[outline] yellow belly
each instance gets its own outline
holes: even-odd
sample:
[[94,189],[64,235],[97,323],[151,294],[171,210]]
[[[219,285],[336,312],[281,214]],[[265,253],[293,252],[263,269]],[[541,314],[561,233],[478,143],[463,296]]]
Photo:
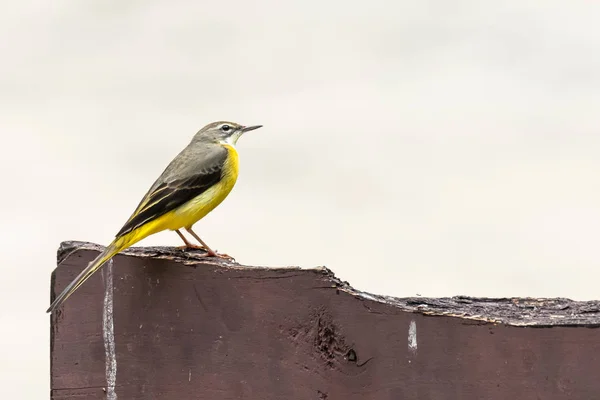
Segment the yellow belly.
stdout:
[[238,175],[238,155],[236,150],[230,146],[226,146],[229,153],[228,158],[223,167],[223,175],[220,181],[202,194],[184,204],[173,211],[174,219],[181,222],[167,228],[171,229],[188,228],[204,217],[215,208],[226,198],[233,188],[236,182]]
[[236,150],[232,146],[226,145],[229,155],[223,167],[223,174],[221,180],[202,194],[182,205],[172,212],[172,223],[168,224],[167,228],[173,230],[183,228],[188,228],[204,217],[222,202],[226,198],[233,188],[236,182],[238,175],[238,155]]
[[149,222],[121,238],[121,241],[128,246],[143,239],[148,236],[167,229],[172,230],[184,228],[188,228],[204,217],[222,202],[226,198],[233,188],[236,182],[238,175],[238,154],[234,147],[229,145],[225,145],[228,151],[228,157],[223,167],[223,174],[221,180],[203,193],[195,198],[185,203],[176,209],[154,220]]

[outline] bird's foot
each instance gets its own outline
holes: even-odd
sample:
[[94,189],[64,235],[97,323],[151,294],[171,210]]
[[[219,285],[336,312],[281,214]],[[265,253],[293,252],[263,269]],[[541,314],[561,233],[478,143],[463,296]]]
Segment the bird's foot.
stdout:
[[201,250],[205,253],[204,254],[200,254],[200,256],[221,258],[230,260],[235,261],[234,257],[224,253],[218,253],[217,251],[213,251],[212,249],[199,245],[189,244],[191,245],[178,246],[177,248],[184,251],[192,249],[195,250]]
[[227,254],[223,253],[217,253],[216,256],[217,257],[223,258],[231,260],[235,260],[235,258]]
[[230,260],[235,261],[234,257],[224,253],[219,253],[215,251],[213,252],[207,252],[207,256],[209,257],[213,257],[226,259]]
[[189,244],[182,246],[178,246],[177,249],[183,250],[183,251],[192,249],[195,250],[201,250],[206,251],[208,250],[204,247],[199,245],[190,244]]

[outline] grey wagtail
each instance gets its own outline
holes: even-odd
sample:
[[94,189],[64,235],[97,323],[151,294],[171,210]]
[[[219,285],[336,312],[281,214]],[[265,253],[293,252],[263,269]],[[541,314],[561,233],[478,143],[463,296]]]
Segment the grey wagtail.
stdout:
[[[229,257],[215,252],[192,230],[192,226],[219,205],[228,195],[234,186],[238,176],[238,154],[235,147],[238,140],[242,134],[262,127],[262,125],[244,126],[231,122],[219,121],[207,125],[195,134],[191,141],[171,162],[151,187],[115,238],[98,257],[91,262],[53,301],[47,312],[53,312],[96,271],[119,252],[151,235],[168,229],[176,232],[184,242],[185,247],[202,248],[206,251],[206,256],[219,257]],[[184,227],[202,246],[195,246],[188,242],[180,231]]]

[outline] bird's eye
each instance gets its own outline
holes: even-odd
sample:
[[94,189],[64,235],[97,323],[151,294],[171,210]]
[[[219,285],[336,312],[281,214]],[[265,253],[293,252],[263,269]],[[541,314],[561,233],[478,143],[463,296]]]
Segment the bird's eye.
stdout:
[[225,132],[229,132],[231,129],[232,128],[228,125],[223,125],[221,128],[222,131]]

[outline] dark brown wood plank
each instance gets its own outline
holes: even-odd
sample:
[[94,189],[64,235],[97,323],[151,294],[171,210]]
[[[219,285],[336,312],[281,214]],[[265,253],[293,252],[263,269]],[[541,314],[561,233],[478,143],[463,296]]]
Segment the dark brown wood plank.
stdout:
[[[600,311],[600,302],[576,302],[565,299],[390,298],[359,292],[335,277],[328,269],[258,268],[199,258],[172,248],[135,248],[115,258],[113,268],[114,339],[116,354],[116,393],[119,399],[387,399],[594,399],[600,391],[596,372],[600,362],[600,330]],[[80,288],[51,319],[52,399],[106,399],[107,376],[103,318],[105,287],[102,274],[95,275]],[[58,268],[53,272],[52,291],[58,294],[98,252],[99,247],[88,243],[68,242],[61,244]]]

